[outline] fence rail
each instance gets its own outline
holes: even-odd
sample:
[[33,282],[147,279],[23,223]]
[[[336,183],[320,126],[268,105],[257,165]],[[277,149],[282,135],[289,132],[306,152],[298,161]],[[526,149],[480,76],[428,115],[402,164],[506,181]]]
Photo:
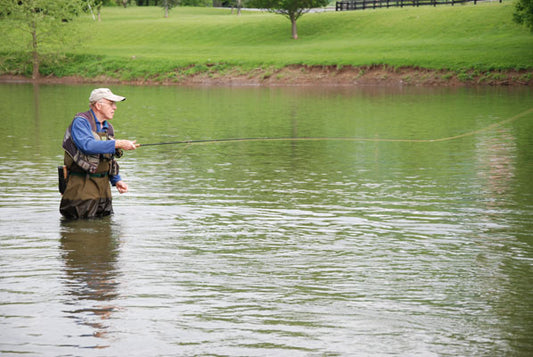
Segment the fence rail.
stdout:
[[[343,11],[358,10],[371,9],[395,7],[401,7],[412,6],[416,7],[429,5],[433,6],[442,5],[451,5],[472,2],[475,4],[479,1],[485,1],[483,0],[350,0],[346,1],[336,1],[336,11]],[[503,0],[497,0],[501,3]]]

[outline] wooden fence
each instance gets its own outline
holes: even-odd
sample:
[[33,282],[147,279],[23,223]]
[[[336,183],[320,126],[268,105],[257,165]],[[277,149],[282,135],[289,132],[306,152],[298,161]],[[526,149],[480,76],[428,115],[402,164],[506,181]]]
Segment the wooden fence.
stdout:
[[[336,1],[336,11],[358,10],[371,9],[395,7],[416,6],[414,7],[429,5],[433,6],[442,5],[451,5],[470,2],[476,3],[484,0],[350,0],[346,1]],[[501,3],[503,0],[497,0]]]

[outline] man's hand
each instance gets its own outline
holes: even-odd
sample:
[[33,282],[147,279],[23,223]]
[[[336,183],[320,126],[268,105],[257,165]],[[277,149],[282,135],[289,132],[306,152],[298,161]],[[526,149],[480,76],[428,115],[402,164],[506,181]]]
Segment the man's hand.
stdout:
[[128,186],[125,182],[121,181],[118,181],[115,185],[120,194],[122,194],[128,192]]
[[140,144],[138,144],[137,145],[136,140],[132,141],[128,140],[115,140],[115,148],[119,148],[125,150],[135,150],[138,146],[139,148]]

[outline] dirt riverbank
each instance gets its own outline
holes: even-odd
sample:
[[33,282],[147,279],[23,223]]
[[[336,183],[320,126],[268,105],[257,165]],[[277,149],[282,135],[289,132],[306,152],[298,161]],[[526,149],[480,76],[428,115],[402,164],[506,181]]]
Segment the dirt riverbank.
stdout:
[[[393,86],[533,86],[533,70],[483,71],[470,70],[466,71],[432,70],[420,68],[395,68],[384,66],[355,67],[349,66],[305,66],[297,65],[276,69],[268,69],[260,68],[244,73],[238,69],[222,72],[205,72],[192,75],[184,75],[179,72],[173,73],[167,73],[159,78],[151,78],[125,81],[108,76],[100,76],[89,78],[79,76],[63,77],[48,76],[40,78],[34,82],[43,83],[71,84],[80,83],[97,83],[147,85],[220,86],[364,86],[380,85]],[[12,75],[0,75],[0,82],[32,82],[32,78]]]

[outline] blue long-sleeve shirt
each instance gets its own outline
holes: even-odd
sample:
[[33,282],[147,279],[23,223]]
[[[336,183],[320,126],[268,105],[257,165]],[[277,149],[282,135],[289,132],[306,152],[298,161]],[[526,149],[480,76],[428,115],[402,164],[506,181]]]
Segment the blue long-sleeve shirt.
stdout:
[[[113,154],[115,151],[115,140],[97,140],[94,138],[90,124],[84,118],[75,118],[72,124],[71,134],[75,144],[82,152],[88,155],[101,154]],[[104,132],[108,127],[108,122],[104,121],[102,126],[99,121],[95,119],[97,132]],[[112,185],[115,185],[117,182],[122,180],[121,175],[109,176]]]

